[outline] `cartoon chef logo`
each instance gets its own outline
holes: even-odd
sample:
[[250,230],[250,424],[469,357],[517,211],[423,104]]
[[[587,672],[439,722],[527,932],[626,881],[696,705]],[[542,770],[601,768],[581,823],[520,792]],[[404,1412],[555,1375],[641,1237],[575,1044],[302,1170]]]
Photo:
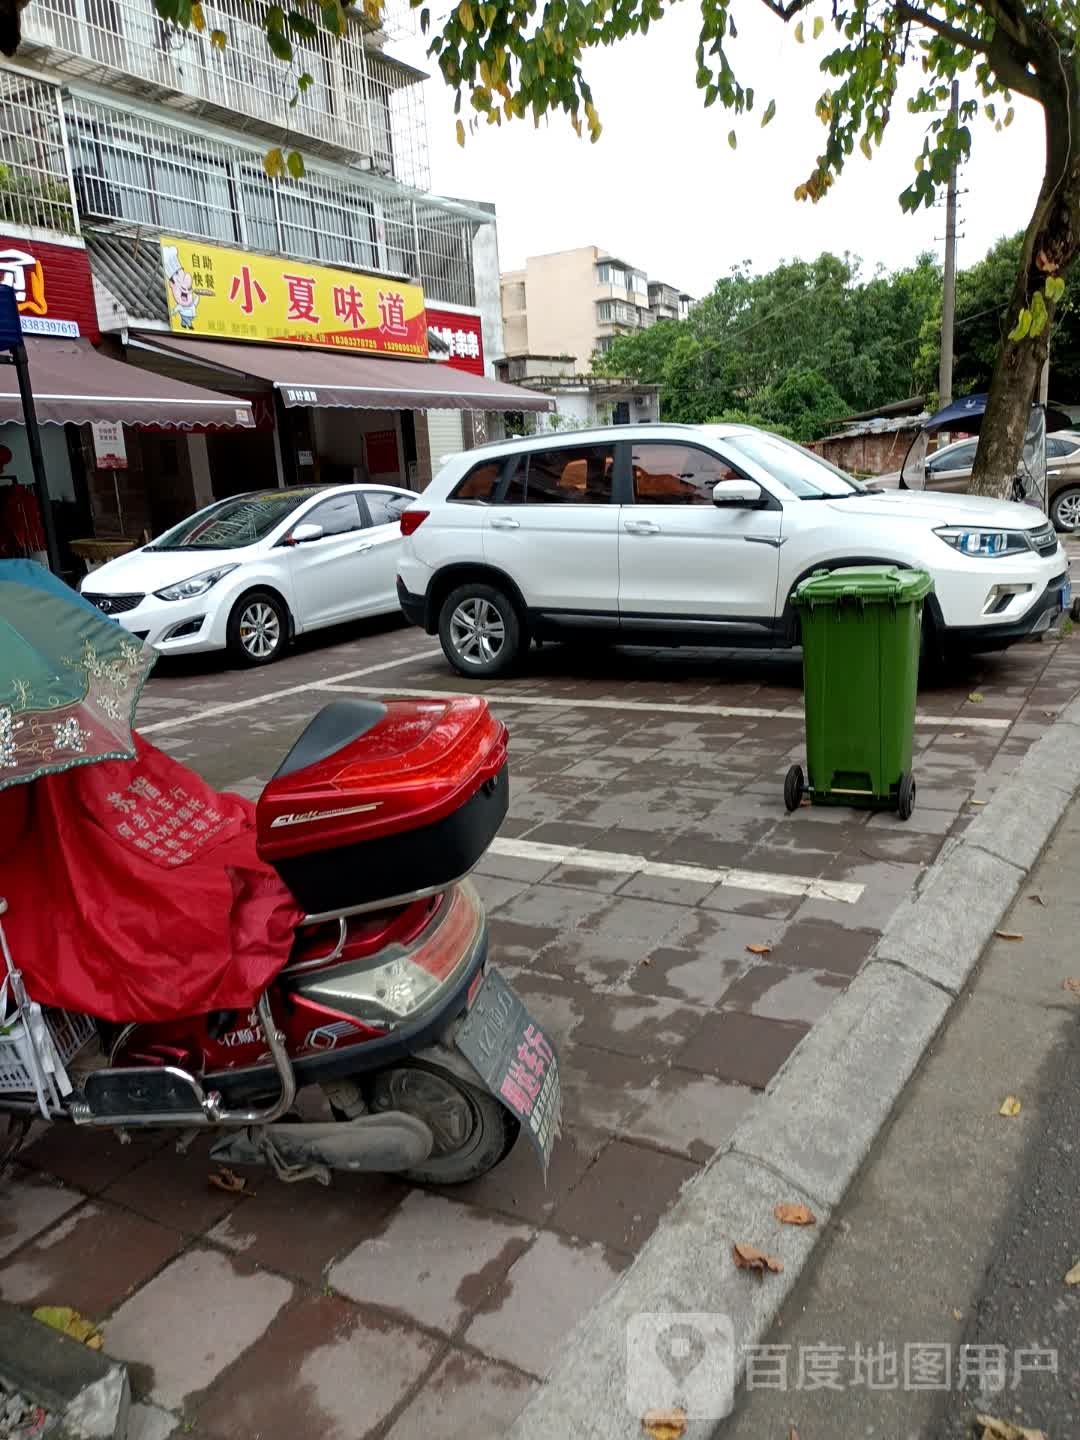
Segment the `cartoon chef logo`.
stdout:
[[19,312],[43,316],[47,313],[44,274],[40,262],[31,254],[15,248],[0,249],[0,284],[8,285],[15,290]]
[[194,288],[193,276],[182,263],[176,246],[162,246],[162,264],[170,295],[170,313],[178,317],[182,329],[193,329],[200,297],[214,293],[208,290]]

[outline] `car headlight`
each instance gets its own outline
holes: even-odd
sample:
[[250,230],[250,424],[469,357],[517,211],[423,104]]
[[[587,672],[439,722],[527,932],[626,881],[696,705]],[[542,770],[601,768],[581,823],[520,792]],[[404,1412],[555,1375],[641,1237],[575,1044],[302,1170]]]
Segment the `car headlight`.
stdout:
[[196,575],[168,587],[154,592],[157,597],[167,601],[176,601],[190,599],[204,594],[222,578],[238,567],[235,563],[230,563]]
[[1017,531],[976,529],[965,527],[948,527],[935,530],[938,537],[960,553],[972,557],[995,558],[1011,554],[1030,552],[1031,547],[1026,532]]

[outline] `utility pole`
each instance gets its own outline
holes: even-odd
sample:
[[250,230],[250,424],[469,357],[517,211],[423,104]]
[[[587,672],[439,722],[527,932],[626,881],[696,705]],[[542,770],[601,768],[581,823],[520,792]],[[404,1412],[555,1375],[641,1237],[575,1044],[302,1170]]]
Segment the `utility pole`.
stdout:
[[[946,210],[946,223],[939,375],[939,408],[944,409],[952,400],[955,291],[956,236],[957,228],[957,167],[955,162],[950,171],[947,189]],[[958,122],[959,110],[959,82],[952,81],[950,110],[954,127]]]

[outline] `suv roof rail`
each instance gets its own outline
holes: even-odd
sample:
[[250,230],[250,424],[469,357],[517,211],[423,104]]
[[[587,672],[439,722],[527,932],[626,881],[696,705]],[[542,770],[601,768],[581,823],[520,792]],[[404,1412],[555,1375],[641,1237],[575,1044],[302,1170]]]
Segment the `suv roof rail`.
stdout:
[[700,423],[663,421],[643,421],[615,424],[586,426],[573,430],[560,430],[539,432],[528,435],[485,441],[460,453],[469,454],[497,446],[516,444],[530,444],[564,439],[571,440],[581,437],[638,429],[667,429],[696,431],[704,428]]

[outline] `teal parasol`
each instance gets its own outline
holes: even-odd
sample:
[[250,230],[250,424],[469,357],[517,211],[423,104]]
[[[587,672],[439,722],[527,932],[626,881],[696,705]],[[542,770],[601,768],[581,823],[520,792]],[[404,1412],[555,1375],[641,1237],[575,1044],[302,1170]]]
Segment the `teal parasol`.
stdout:
[[134,757],[132,722],[141,689],[157,654],[40,566],[28,561],[0,561],[0,789],[94,761]]

